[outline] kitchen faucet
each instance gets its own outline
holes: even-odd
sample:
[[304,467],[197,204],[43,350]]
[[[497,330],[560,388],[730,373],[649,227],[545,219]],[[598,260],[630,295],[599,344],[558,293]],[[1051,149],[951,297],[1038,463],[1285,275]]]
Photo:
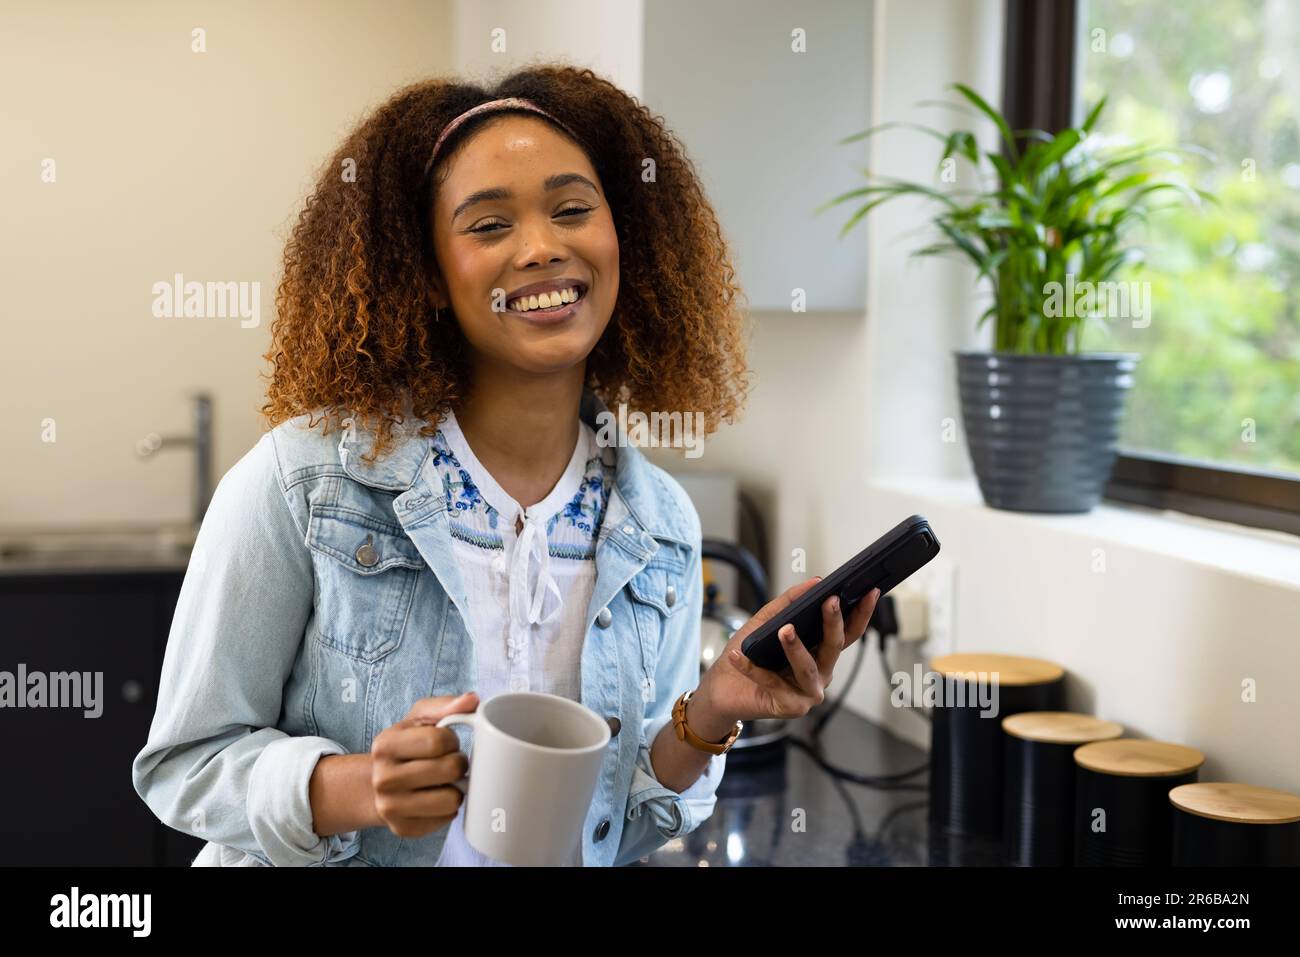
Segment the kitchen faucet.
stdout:
[[138,446],[137,452],[145,459],[160,449],[183,447],[193,447],[195,452],[194,513],[194,527],[196,531],[201,525],[212,495],[212,469],[213,465],[212,434],[212,397],[205,393],[194,394],[194,434],[163,436],[152,434]]

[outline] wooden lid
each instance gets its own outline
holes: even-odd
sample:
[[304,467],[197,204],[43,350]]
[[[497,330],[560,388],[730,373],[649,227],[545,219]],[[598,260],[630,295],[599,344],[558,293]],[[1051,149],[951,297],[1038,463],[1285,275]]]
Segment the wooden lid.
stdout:
[[1235,823],[1266,824],[1283,824],[1300,822],[1300,796],[1285,791],[1246,784],[1215,782],[1179,785],[1169,792],[1170,803],[1184,811],[1207,818]]
[[935,671],[951,676],[969,677],[969,672],[989,676],[996,671],[1000,685],[1031,685],[1048,683],[1060,680],[1064,674],[1064,669],[1053,663],[1040,659],[998,654],[949,654],[932,659],[931,666]]
[[1204,755],[1194,748],[1166,742],[1131,739],[1120,739],[1086,744],[1077,749],[1074,754],[1075,763],[1080,766],[1099,773],[1122,776],[1153,777],[1177,775],[1195,770],[1205,761]]
[[1008,734],[1030,741],[1055,744],[1081,744],[1118,738],[1124,733],[1122,724],[1079,713],[1043,711],[1019,713],[1003,718],[1002,729]]

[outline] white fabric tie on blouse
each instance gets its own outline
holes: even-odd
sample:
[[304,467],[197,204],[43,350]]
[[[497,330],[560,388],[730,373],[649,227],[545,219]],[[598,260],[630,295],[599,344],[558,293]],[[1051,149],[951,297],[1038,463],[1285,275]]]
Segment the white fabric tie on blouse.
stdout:
[[[530,624],[544,624],[554,619],[562,609],[563,601],[561,591],[550,571],[549,545],[542,520],[534,514],[535,507],[523,511],[523,526],[518,535],[511,558],[509,597],[511,608],[512,638],[508,651],[512,657],[518,652],[523,636],[518,633]],[[549,593],[554,599],[548,612],[542,613]]]
[[[563,607],[563,593],[550,569],[550,548],[545,525],[581,484],[589,449],[581,422],[578,438],[565,471],[551,491],[541,502],[525,508],[504,491],[474,455],[453,413],[449,413],[441,425],[443,433],[462,466],[468,470],[481,495],[506,521],[512,533],[522,518],[509,559],[509,583],[510,633],[506,652],[512,659],[519,654],[527,640],[527,629],[532,625],[549,623],[559,615]],[[505,555],[493,562],[497,571],[505,571]]]

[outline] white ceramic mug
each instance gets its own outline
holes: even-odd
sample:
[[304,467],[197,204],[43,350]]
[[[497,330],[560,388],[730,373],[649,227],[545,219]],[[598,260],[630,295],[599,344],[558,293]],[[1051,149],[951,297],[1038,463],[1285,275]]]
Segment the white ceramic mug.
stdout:
[[581,837],[611,733],[605,720],[581,703],[561,696],[535,692],[505,692],[483,701],[474,713],[453,713],[437,721],[437,727],[463,723],[474,730],[468,775],[452,783],[467,794],[463,823],[467,842],[479,852],[498,861],[519,866],[547,866],[567,864]]

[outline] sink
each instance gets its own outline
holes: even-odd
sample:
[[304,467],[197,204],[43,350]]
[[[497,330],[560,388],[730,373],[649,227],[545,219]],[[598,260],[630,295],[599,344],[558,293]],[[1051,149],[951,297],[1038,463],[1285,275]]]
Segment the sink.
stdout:
[[128,569],[157,570],[185,570],[194,543],[195,531],[187,526],[149,528],[113,528],[57,530],[0,531],[0,572],[71,571],[93,571],[101,569],[118,572]]

